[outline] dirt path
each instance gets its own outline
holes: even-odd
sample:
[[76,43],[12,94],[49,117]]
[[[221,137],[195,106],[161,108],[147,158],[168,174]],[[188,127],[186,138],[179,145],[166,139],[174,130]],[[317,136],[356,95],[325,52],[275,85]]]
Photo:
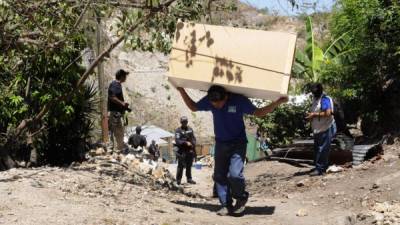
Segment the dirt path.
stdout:
[[[194,178],[198,181],[198,185],[184,185],[185,191],[199,194],[204,197],[191,197],[172,191],[122,182],[112,176],[84,170],[54,168],[16,169],[0,173],[0,224],[30,225],[37,224],[83,224],[88,225],[111,224],[158,224],[162,225],[173,224],[217,224],[226,225],[230,224],[313,225],[385,224],[399,224],[400,210],[396,212],[400,198],[400,180],[398,148],[394,148],[390,155],[374,163],[368,162],[358,168],[350,169],[340,173],[328,175],[322,178],[311,178],[303,174],[309,168],[299,168],[286,164],[266,161],[247,165],[248,190],[252,193],[245,216],[239,218],[215,216],[215,211],[219,208],[217,200],[210,198],[212,184],[210,167],[194,171]],[[379,203],[384,203],[385,209],[375,209]]]

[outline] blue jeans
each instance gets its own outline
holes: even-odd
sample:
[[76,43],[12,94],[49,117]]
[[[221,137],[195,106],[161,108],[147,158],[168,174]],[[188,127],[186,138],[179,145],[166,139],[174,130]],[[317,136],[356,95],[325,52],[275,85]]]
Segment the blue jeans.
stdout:
[[332,140],[336,133],[336,124],[334,123],[328,130],[317,134],[314,134],[314,150],[315,156],[314,163],[315,161],[316,170],[321,174],[325,173],[329,165],[329,158],[330,148]]
[[247,199],[249,194],[245,190],[245,179],[243,173],[246,154],[247,143],[244,141],[239,142],[216,143],[215,150],[215,156],[214,179],[219,199],[222,206],[227,206],[233,203],[232,197],[236,199]]

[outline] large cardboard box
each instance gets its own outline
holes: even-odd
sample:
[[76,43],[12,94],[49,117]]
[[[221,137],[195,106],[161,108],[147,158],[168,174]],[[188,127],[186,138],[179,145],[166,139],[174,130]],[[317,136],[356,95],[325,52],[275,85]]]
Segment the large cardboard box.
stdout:
[[175,86],[203,90],[207,90],[211,84],[215,84],[222,85],[230,91],[243,94],[248,97],[266,99],[274,99],[287,94],[294,55],[296,42],[296,35],[290,33],[265,31],[199,24],[178,22],[177,28],[169,63],[169,73],[168,80]]

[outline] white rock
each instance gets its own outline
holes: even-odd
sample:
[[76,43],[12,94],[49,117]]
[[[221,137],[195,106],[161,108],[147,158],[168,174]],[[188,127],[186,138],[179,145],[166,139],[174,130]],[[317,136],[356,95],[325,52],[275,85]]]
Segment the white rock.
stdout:
[[304,209],[300,209],[297,213],[296,216],[301,217],[303,217],[308,216],[308,212]]
[[97,154],[95,155],[104,155],[105,153],[104,149],[102,148],[97,148],[95,153]]
[[389,203],[387,202],[383,202],[385,203],[376,203],[376,204],[373,209],[374,209],[374,211],[381,213],[387,212],[389,208]]
[[380,213],[375,213],[374,218],[375,222],[382,222],[384,219],[384,215]]
[[309,181],[308,179],[303,179],[305,180],[302,180],[298,182],[297,182],[296,186],[298,187],[302,187],[306,185]]
[[330,166],[327,170],[327,173],[335,173],[340,172],[344,170],[342,167],[334,165]]

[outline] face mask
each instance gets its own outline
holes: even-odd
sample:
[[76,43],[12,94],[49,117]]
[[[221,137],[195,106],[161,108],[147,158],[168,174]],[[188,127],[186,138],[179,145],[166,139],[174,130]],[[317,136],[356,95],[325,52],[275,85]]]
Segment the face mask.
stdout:
[[322,92],[315,92],[311,94],[315,97],[313,98],[320,98],[322,96]]

